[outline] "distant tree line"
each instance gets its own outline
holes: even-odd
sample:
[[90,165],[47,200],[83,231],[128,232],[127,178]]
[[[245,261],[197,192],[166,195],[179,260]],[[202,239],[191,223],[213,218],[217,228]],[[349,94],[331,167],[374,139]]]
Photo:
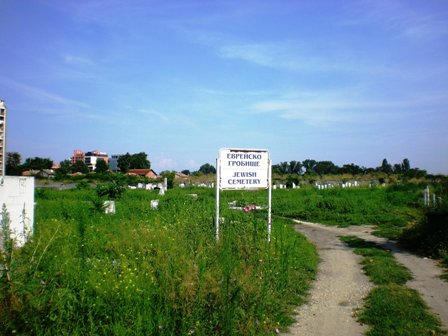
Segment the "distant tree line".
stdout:
[[387,159],[383,159],[382,164],[375,168],[362,167],[352,163],[343,165],[342,167],[338,166],[331,161],[319,161],[308,159],[301,162],[299,161],[282,162],[272,166],[272,171],[274,174],[285,175],[306,175],[310,176],[317,175],[338,175],[343,174],[360,175],[372,173],[399,174],[405,175],[409,177],[423,177],[427,175],[426,171],[418,168],[411,168],[409,160],[406,157],[402,162],[393,165],[388,163]]
[[5,165],[7,175],[21,175],[23,171],[29,170],[33,170],[40,171],[46,169],[50,169],[53,165],[53,161],[48,158],[42,158],[38,157],[32,158],[27,158],[23,164],[21,162],[21,157],[19,153],[15,152],[8,152],[6,156],[6,160]]
[[182,173],[189,176],[199,176],[203,175],[216,174],[216,168],[212,165],[208,163],[204,163],[206,164],[201,165],[199,169],[199,170],[191,172],[190,170],[182,170],[181,173]]
[[[54,163],[51,159],[47,158],[33,157],[35,158],[27,158],[23,164],[21,162],[21,155],[16,152],[7,152],[5,165],[7,175],[22,175],[23,172],[28,170],[41,171],[47,169],[51,169]],[[127,153],[119,157],[117,164],[121,173],[127,173],[131,169],[150,169],[151,163],[147,158],[147,154],[143,152],[133,154]],[[60,166],[56,171],[56,177],[60,177],[75,173],[87,174],[90,172],[89,168],[84,161],[79,160],[74,163],[69,160],[64,160],[60,162]],[[98,159],[96,162],[95,173],[101,174],[106,172],[110,169],[108,163],[102,159]]]
[[[349,174],[352,175],[360,175],[376,173],[397,174],[412,178],[413,177],[426,177],[427,171],[417,168],[412,168],[409,161],[406,157],[401,163],[391,164],[384,158],[380,166],[373,168],[362,167],[352,163],[338,166],[331,161],[318,161],[311,159],[307,159],[303,161],[288,161],[281,162],[272,166],[272,174],[283,175],[310,176],[335,175]],[[53,161],[48,158],[39,158],[41,157],[27,158],[22,165],[20,153],[15,152],[8,152],[6,158],[6,171],[7,175],[21,175],[23,171],[30,170],[40,171],[46,169],[50,169],[53,165]],[[119,156],[117,164],[120,172],[124,174],[131,169],[150,169],[151,165],[145,152],[131,154],[129,153]],[[89,169],[84,161],[77,161],[73,163],[69,160],[60,161],[60,167],[56,172],[56,177],[61,177],[78,172],[85,174],[89,173]],[[216,174],[216,168],[208,163],[204,163],[197,171],[184,170],[180,171],[187,176],[199,176],[203,175]],[[101,174],[108,171],[109,167],[106,161],[99,159],[96,163],[96,168],[95,173]],[[175,171],[163,171],[159,175],[172,177]]]

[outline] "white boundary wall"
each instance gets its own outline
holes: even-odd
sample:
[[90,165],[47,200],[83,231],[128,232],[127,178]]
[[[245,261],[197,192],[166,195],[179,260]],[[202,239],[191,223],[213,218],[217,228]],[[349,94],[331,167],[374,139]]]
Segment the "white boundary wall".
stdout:
[[9,227],[11,231],[11,238],[13,238],[16,246],[22,247],[29,236],[33,234],[34,220],[34,177],[9,176],[0,177],[0,223],[3,223],[2,213],[3,205],[5,205],[10,220]]

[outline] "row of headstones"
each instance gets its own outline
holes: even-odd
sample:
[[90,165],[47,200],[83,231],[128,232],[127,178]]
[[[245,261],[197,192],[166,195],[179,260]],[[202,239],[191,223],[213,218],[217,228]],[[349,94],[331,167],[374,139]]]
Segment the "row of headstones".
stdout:
[[334,185],[332,184],[316,184],[315,186],[320,190],[334,188]]
[[353,182],[346,182],[341,184],[341,187],[344,188],[357,187],[361,185],[357,182],[359,181],[355,181]]
[[[191,186],[198,187],[213,188],[215,187],[215,183],[211,182],[212,183],[195,183],[189,185]],[[184,188],[188,185],[187,184],[183,182],[179,184],[179,187]]]
[[[273,189],[287,189],[287,185],[285,184],[274,184],[273,187]],[[291,188],[293,189],[297,189],[301,187],[299,186],[294,183],[293,182]]]
[[[104,201],[103,205],[104,213],[107,214],[115,214],[116,212],[115,201],[109,200],[105,201]],[[150,201],[150,208],[153,209],[157,209],[159,204],[159,199],[155,199]]]
[[[356,181],[353,182],[345,182],[339,185],[343,188],[358,187],[361,185]],[[329,183],[325,184],[315,183],[315,186],[320,190],[333,188],[336,186],[333,184]]]
[[[103,207],[105,214],[115,214],[116,212],[116,210],[115,201],[111,200],[104,201],[103,206]],[[157,209],[159,204],[159,199],[155,199],[150,201],[150,208],[153,209]],[[159,195],[162,196],[165,194],[164,188],[161,188],[159,192]]]
[[165,179],[164,183],[139,183],[136,185],[128,185],[128,188],[131,189],[143,189],[147,190],[164,189],[166,192],[167,186],[167,182]]
[[[321,190],[322,189],[326,189],[333,188],[336,186],[333,184],[329,183],[325,184],[315,183],[315,187]],[[344,188],[357,187],[361,185],[357,182],[359,181],[355,181],[353,182],[348,182],[340,184],[341,187]],[[288,185],[284,184],[274,184],[272,189],[286,189]],[[295,184],[296,183],[292,183],[291,189],[296,189],[300,188],[300,186]]]
[[441,197],[437,197],[436,194],[432,193],[433,194],[430,193],[429,186],[427,186],[424,190],[424,203],[425,207],[431,207],[436,208],[442,205],[442,199]]
[[[166,180],[165,178],[164,183],[156,183],[158,184],[150,183],[146,184],[140,183],[136,186],[132,186],[128,185],[129,190],[130,189],[140,189],[153,190],[158,188],[159,190],[159,196],[164,196],[167,189],[167,178]],[[111,200],[108,200],[103,203],[103,207],[105,214],[115,214],[116,212],[115,201]],[[150,205],[151,209],[157,209],[159,201],[157,198],[156,200],[152,200],[150,201]]]

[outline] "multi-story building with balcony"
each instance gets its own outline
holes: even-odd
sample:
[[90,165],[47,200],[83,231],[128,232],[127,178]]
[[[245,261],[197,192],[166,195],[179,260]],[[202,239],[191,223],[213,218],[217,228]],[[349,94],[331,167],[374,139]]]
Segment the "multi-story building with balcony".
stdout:
[[6,122],[7,110],[3,100],[0,100],[0,176],[5,176],[6,160]]
[[96,165],[97,161],[101,159],[108,163],[109,160],[108,155],[106,152],[102,152],[97,150],[93,150],[85,153],[85,157],[84,161],[90,171],[94,171],[96,169]]
[[81,161],[85,163],[89,169],[90,171],[94,171],[96,169],[96,165],[99,159],[100,159],[104,160],[107,164],[109,161],[108,153],[96,150],[95,150],[87,152],[84,152],[80,150],[74,150],[73,155],[71,158],[71,162],[73,166],[77,161]]

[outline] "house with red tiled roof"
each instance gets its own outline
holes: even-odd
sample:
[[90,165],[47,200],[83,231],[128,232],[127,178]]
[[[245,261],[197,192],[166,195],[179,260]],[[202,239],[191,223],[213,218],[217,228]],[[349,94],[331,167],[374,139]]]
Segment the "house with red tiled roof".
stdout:
[[185,180],[189,178],[189,176],[180,172],[176,172],[175,175],[175,179]]
[[22,172],[22,176],[37,176],[41,178],[54,178],[55,172],[53,169],[43,169],[41,170],[27,170]]
[[143,177],[155,179],[160,178],[154,170],[150,169],[129,169],[128,173],[126,174],[128,175],[145,176]]

